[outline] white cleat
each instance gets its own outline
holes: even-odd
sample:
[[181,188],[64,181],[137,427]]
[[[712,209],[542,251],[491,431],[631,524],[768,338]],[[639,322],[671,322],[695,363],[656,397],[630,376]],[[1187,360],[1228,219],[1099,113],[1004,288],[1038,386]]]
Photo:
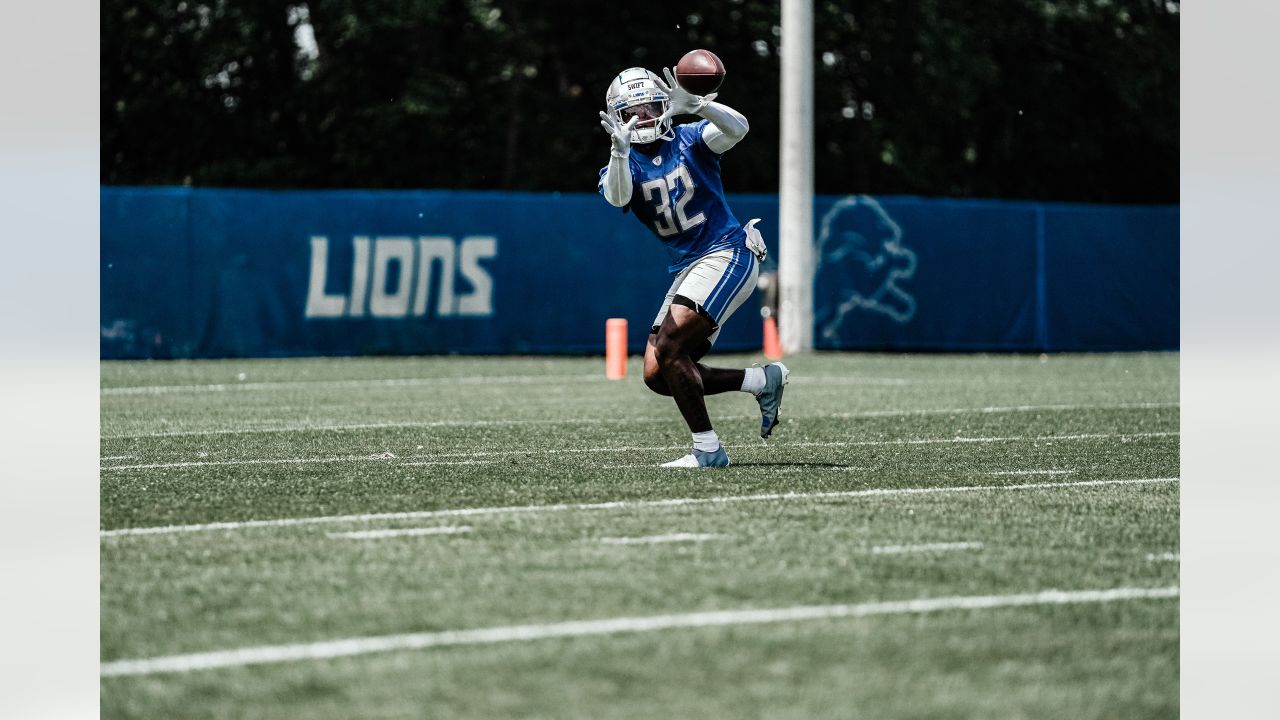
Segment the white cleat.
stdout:
[[666,463],[661,464],[660,467],[667,468],[693,468],[700,467],[694,455],[688,453],[688,455]]
[[706,452],[695,449],[690,454],[678,459],[661,465],[661,467],[678,468],[721,467],[727,467],[730,463],[727,455],[722,446],[711,452]]

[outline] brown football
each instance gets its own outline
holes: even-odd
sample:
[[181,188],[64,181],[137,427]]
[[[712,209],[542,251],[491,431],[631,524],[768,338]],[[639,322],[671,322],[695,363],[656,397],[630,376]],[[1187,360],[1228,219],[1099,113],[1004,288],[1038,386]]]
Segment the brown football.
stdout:
[[703,49],[696,49],[685,54],[676,65],[676,77],[681,87],[693,94],[704,95],[718,90],[725,76],[725,68],[721,60],[711,51]]

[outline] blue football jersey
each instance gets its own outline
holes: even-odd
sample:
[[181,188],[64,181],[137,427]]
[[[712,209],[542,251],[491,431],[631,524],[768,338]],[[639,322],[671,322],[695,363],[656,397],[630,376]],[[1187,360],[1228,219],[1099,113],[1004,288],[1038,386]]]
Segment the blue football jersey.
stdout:
[[[701,134],[710,121],[703,121],[674,127],[675,139],[660,142],[656,153],[648,156],[632,147],[629,160],[633,184],[632,199],[623,211],[629,210],[662,241],[672,259],[669,271],[675,274],[697,259],[713,251],[744,246],[746,233],[729,208],[725,197],[720,174],[720,157],[706,145]],[[608,166],[600,170],[599,190],[603,195],[603,178]]]

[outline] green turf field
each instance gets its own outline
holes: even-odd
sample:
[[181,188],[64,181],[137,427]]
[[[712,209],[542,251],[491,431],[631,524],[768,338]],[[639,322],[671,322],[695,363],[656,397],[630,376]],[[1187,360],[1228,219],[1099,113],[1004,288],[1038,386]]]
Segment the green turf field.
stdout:
[[[758,438],[759,417],[753,397],[735,392],[707,399],[734,466],[720,470],[664,470],[654,466],[688,452],[689,438],[671,400],[648,392],[633,360],[627,381],[606,381],[602,358],[425,358],[103,363],[101,405],[101,693],[104,718],[1166,718],[1178,715],[1178,355],[998,356],[815,354],[793,358],[781,425],[767,444]],[[713,355],[716,365],[743,366],[759,357]]]

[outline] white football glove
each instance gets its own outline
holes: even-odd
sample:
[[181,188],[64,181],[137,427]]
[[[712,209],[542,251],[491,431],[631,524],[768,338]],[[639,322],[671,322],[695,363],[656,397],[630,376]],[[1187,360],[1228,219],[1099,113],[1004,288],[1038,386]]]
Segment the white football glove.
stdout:
[[628,156],[631,144],[631,132],[638,121],[638,117],[633,117],[624,125],[620,125],[608,114],[602,111],[600,113],[602,127],[611,136],[612,144],[611,155],[621,158]]
[[676,79],[672,69],[664,67],[662,72],[666,78],[666,83],[655,79],[655,84],[669,96],[669,109],[660,117],[660,121],[681,114],[695,114],[704,107],[712,102],[719,94],[713,92],[703,96],[694,95],[681,87]]

